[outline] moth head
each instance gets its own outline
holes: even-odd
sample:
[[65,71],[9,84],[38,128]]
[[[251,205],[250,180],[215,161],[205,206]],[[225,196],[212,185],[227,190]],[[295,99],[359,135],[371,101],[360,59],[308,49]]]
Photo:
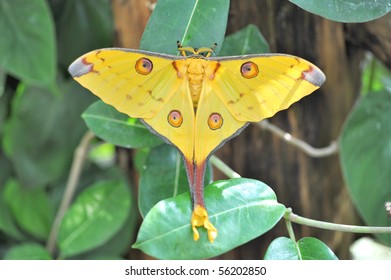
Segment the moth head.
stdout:
[[183,47],[179,40],[178,42],[177,40],[178,51],[182,54],[181,55],[185,57],[189,56],[204,57],[209,57],[213,54],[214,50],[217,46],[217,43],[214,44],[211,48],[203,47],[199,48],[187,47]]

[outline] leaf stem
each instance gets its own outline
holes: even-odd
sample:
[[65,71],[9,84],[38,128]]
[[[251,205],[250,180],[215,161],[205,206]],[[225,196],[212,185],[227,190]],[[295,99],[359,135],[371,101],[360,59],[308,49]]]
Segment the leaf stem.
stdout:
[[338,153],[338,144],[335,140],[331,142],[329,146],[321,148],[316,148],[310,145],[306,142],[300,139],[294,137],[289,133],[284,131],[278,127],[272,124],[268,120],[264,120],[256,124],[263,129],[270,131],[279,137],[284,141],[298,148],[304,152],[308,155],[312,157],[326,157]]
[[47,249],[51,255],[55,255],[54,254],[56,247],[56,243],[58,232],[62,219],[70,204],[75,192],[80,176],[84,161],[86,157],[88,150],[89,145],[91,141],[95,136],[91,131],[87,131],[84,135],[74,153],[74,157],[68,179],[63,196],[62,200],[53,223],[48,240],[46,246]]
[[308,218],[305,218],[293,213],[291,208],[287,208],[286,212],[284,216],[285,219],[298,224],[319,228],[329,230],[356,233],[379,234],[391,234],[391,227],[386,227],[364,226],[349,225],[343,224],[339,224],[328,222],[321,221]]
[[369,76],[368,82],[368,86],[367,93],[373,90],[374,79],[376,72],[377,68],[376,65],[376,60],[372,57],[371,56]]
[[228,177],[231,179],[236,178],[241,178],[241,176],[221,160],[217,157],[213,155],[210,159],[210,162],[217,168],[222,172]]
[[288,208],[285,213],[284,216],[287,229],[290,238],[295,244],[296,242],[296,240],[294,232],[292,225],[292,223],[290,219],[286,218],[286,216],[292,213],[292,209],[290,208]]

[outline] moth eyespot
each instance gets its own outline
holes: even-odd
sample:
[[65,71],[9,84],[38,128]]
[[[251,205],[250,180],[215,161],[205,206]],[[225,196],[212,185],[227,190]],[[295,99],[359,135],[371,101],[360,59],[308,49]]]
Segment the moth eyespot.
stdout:
[[218,113],[213,113],[209,116],[208,120],[208,124],[210,128],[210,129],[215,130],[221,128],[223,124],[223,120],[222,116]]
[[180,127],[183,122],[183,118],[182,114],[178,111],[176,110],[172,110],[168,115],[168,122],[174,127]]
[[153,66],[153,65],[152,61],[147,58],[143,57],[143,58],[138,59],[135,64],[135,68],[138,73],[142,75],[147,75],[152,72]]
[[241,75],[245,78],[250,79],[255,77],[258,75],[259,71],[258,66],[253,62],[250,61],[243,63],[240,70],[241,71]]

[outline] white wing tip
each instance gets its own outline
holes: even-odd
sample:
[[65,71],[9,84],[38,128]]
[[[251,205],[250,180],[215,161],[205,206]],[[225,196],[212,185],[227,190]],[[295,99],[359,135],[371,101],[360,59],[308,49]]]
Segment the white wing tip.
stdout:
[[79,77],[84,75],[92,71],[93,67],[93,65],[85,61],[84,57],[81,57],[77,59],[69,66],[68,70],[72,77]]
[[325,82],[326,78],[325,74],[318,68],[314,66],[310,66],[310,69],[302,72],[302,78],[307,81],[316,86],[319,87]]

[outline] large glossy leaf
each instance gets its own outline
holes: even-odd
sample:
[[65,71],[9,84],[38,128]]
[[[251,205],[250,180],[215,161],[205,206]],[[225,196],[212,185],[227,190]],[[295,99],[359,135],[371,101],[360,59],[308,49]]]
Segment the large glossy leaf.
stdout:
[[200,227],[200,240],[194,241],[190,224],[191,210],[190,195],[186,193],[160,202],[149,211],[142,224],[136,242],[133,246],[154,257],[161,259],[201,259],[214,257],[238,246],[270,230],[281,218],[285,211],[285,207],[277,202],[275,194],[268,186],[261,182],[254,180],[242,178],[215,182],[205,188],[205,198],[211,222],[218,228],[218,235],[213,244],[208,241],[206,231]]
[[151,147],[159,145],[163,143],[163,140],[152,134],[139,120],[131,118],[124,114],[119,112],[113,107],[104,103],[101,101],[97,101],[90,106],[83,114],[82,116],[90,130],[96,135],[106,141],[121,147],[132,148]]
[[[385,89],[383,92],[371,93],[363,97],[351,113],[344,126],[340,142],[340,158],[343,174],[353,201],[358,211],[368,225],[377,226],[391,226],[391,222],[384,208],[384,203],[391,200],[391,190],[390,186],[391,178],[391,128],[390,124],[391,114],[391,93]],[[391,236],[387,235],[378,235],[390,245],[391,243]]]
[[23,244],[16,245],[10,248],[6,253],[4,257],[5,260],[48,260],[52,259],[49,253],[42,245],[35,243],[21,243]]
[[65,258],[88,251],[101,245],[107,241],[118,232],[130,214],[131,204],[131,195],[127,185],[119,181],[113,181],[109,182],[100,182],[88,188],[80,194],[65,215],[59,228],[58,241],[58,245],[60,249],[60,257]]
[[4,128],[3,146],[6,153],[14,165],[18,178],[24,187],[39,187],[59,179],[64,175],[64,171],[68,170],[72,159],[74,150],[87,128],[80,118],[81,113],[90,103],[92,99],[91,95],[83,94],[86,90],[72,82],[59,82],[59,88],[62,93],[56,95],[51,92],[38,87],[27,86],[19,88],[17,95],[13,100],[11,114]]
[[306,237],[301,239],[295,243],[294,241],[289,238],[285,237],[280,237],[272,241],[267,250],[265,254],[264,259],[269,260],[335,260],[339,259],[336,256],[326,244],[319,240],[315,238],[311,237]]
[[250,54],[266,53],[270,52],[268,44],[263,36],[257,26],[251,24],[246,27],[228,36],[224,39],[223,46],[219,54],[221,56],[243,55]]
[[[151,150],[147,158],[140,175],[139,188],[139,208],[142,215],[145,216],[150,209],[159,201],[167,198],[174,197],[185,192],[189,192],[189,186],[183,160],[176,148],[168,145],[162,145]],[[211,182],[211,166],[209,163],[207,169],[205,176],[205,186]]]
[[6,184],[3,194],[9,209],[10,209],[13,217],[16,221],[20,228],[38,239],[45,240],[48,236],[52,222],[53,213],[50,207],[48,199],[44,191],[40,189],[29,189],[23,188],[16,180],[9,180]]
[[289,0],[303,9],[326,18],[336,21],[345,22],[363,22],[372,20],[383,16],[391,10],[391,0],[378,0],[374,1],[362,0],[325,0],[319,1],[297,0]]
[[26,1],[22,0],[15,0],[11,1],[0,1],[0,28],[1,32],[0,49],[0,67],[20,79],[29,82],[40,84],[52,84],[56,75],[56,60],[55,43],[54,26],[49,9],[45,0]]
[[[113,23],[113,19],[110,0],[69,0],[65,1],[51,1],[52,8],[56,21],[58,57],[59,63],[64,69],[68,68],[69,64],[79,56],[94,49],[112,46],[114,30]],[[79,38],[83,38],[81,41]]]
[[216,53],[218,53],[224,38],[228,15],[229,5],[229,0],[189,0],[184,3],[183,0],[160,0],[157,4],[144,32],[139,49],[171,54],[178,54],[176,42],[179,41],[185,46],[198,47],[210,47],[215,43],[217,43]]

